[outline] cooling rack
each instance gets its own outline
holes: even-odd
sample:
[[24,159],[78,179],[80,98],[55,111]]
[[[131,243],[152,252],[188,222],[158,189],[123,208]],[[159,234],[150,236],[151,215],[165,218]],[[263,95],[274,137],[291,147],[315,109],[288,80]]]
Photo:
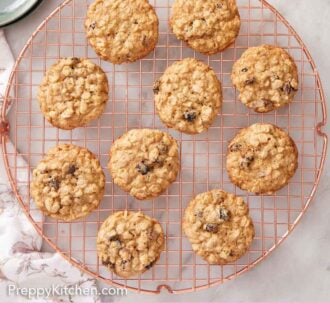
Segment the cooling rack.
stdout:
[[[189,292],[219,284],[250,269],[267,256],[291,233],[307,209],[316,191],[326,156],[327,138],[322,129],[326,122],[326,105],[320,79],[311,56],[300,38],[287,21],[267,1],[247,0],[237,0],[242,21],[240,34],[235,43],[221,54],[206,56],[196,53],[174,37],[169,28],[168,21],[172,0],[150,0],[155,7],[160,21],[160,39],[155,51],[145,58],[135,63],[115,66],[99,59],[87,43],[84,30],[84,21],[89,0],[66,0],[44,20],[30,38],[19,56],[12,72],[2,108],[0,129],[3,155],[8,176],[15,194],[27,216],[46,242],[75,266],[95,277],[115,286],[124,286],[135,291],[149,293],[159,293],[164,290],[173,293]],[[43,216],[37,211],[29,195],[30,172],[47,150],[58,143],[72,143],[89,148],[98,156],[106,174],[106,188],[105,195],[98,209],[89,216],[76,223],[62,223]],[[181,224],[182,214],[190,199],[197,194],[215,188],[220,188],[241,196],[248,202],[256,230],[256,237],[248,253],[235,263],[223,266],[209,265],[193,253],[190,244],[182,233]],[[223,84],[224,102],[222,112],[207,133],[191,136],[166,129],[154,112],[152,84],[170,64],[185,57],[194,57],[204,61],[212,67]],[[231,184],[225,169],[225,155],[228,142],[239,129],[256,122],[266,122],[273,123],[287,130],[295,141],[299,150],[299,167],[296,174],[287,186],[272,196],[256,196],[242,191]],[[180,143],[182,168],[176,182],[161,196],[150,201],[138,201],[129,196],[113,184],[106,168],[109,148],[114,140],[129,129],[147,127],[169,131]],[[47,124],[41,114],[36,96],[38,87],[47,68],[62,56],[88,57],[103,68],[109,77],[111,95],[104,115],[86,127],[68,131],[59,130]],[[136,278],[125,280],[115,276],[99,263],[96,252],[96,234],[103,220],[111,213],[121,209],[139,210],[158,219],[162,224],[166,237],[166,245],[159,261],[151,270]],[[248,110],[240,103],[230,80],[231,66],[249,46],[255,46],[263,43],[274,44],[285,48],[295,60],[299,69],[300,87],[294,101],[287,107],[270,113],[258,114]],[[17,161],[19,153],[25,158],[26,164]],[[14,148],[9,148],[8,140],[13,142]],[[27,176],[20,176],[23,170]]]

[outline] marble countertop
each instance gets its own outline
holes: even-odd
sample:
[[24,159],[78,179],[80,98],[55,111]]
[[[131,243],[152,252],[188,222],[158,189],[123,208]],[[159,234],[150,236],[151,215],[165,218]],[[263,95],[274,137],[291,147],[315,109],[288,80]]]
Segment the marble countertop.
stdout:
[[[251,270],[234,280],[213,288],[194,293],[177,295],[163,294],[155,296],[130,293],[126,297],[108,298],[112,301],[133,302],[168,302],[172,301],[193,302],[203,301],[234,302],[311,302],[330,301],[330,209],[328,205],[330,198],[330,162],[328,156],[320,184],[315,197],[310,207],[298,226],[284,243],[273,252],[268,258]],[[289,1],[277,0],[269,0],[271,4],[278,9],[291,24],[302,38],[309,49],[315,61],[321,76],[326,96],[330,96],[330,64],[328,53],[330,42],[328,31],[330,30],[330,0],[293,0]],[[42,19],[50,13],[62,0],[54,0],[43,2],[36,12],[19,22],[5,29],[8,40],[16,57],[28,38]],[[330,135],[330,129],[328,124],[324,131]]]

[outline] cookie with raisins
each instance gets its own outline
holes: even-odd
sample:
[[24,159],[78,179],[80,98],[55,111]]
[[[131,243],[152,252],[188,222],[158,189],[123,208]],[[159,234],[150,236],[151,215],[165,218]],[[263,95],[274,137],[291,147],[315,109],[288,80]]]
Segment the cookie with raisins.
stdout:
[[38,99],[41,111],[49,123],[58,128],[68,130],[84,126],[90,122],[100,117],[104,111],[108,100],[109,94],[108,80],[106,75],[102,68],[87,59],[72,57],[60,59],[48,69],[39,88]]
[[33,171],[31,186],[31,194],[38,208],[46,215],[59,220],[66,221],[72,221],[86,216],[96,208],[97,208],[104,194],[105,182],[105,176],[98,160],[90,151],[84,148],[68,144],[63,144],[50,149]]
[[108,166],[112,176],[113,182],[134,197],[141,200],[156,197],[165,191],[171,183],[175,181],[180,167],[178,144],[175,139],[165,132],[159,130],[149,129],[134,129],[129,131],[121,137],[115,141],[110,150],[110,160]]
[[298,151],[294,141],[285,131],[274,125],[270,124],[257,123],[241,130],[229,143],[227,155],[226,165],[229,176],[232,182],[240,188],[256,194],[272,194],[286,185],[296,172],[298,165]]
[[156,81],[154,85],[155,103],[157,112],[160,118],[166,126],[188,134],[197,134],[207,130],[212,124],[221,109],[222,103],[222,89],[221,84],[212,68],[202,62],[192,58],[187,58],[183,60],[176,62],[166,69],[160,79]]
[[170,20],[170,25],[177,38],[184,41],[193,49],[199,52],[209,55],[214,54],[223,50],[232,44],[235,40],[240,30],[241,22],[239,12],[237,7],[236,0],[175,0],[172,7],[172,14]]
[[158,40],[158,29],[159,23],[158,18],[154,9],[147,0],[96,0],[88,7],[87,17],[85,23],[86,34],[90,44],[98,55],[103,59],[111,62],[115,64],[120,64],[126,62],[133,62],[144,57],[154,49]]
[[298,90],[299,80],[297,67],[293,59],[285,49],[270,45],[263,45],[256,47],[251,47],[244,52],[238,61],[234,64],[231,77],[234,85],[237,89],[239,93],[239,98],[241,102],[249,108],[257,112],[262,113],[269,112],[289,104],[293,99]]
[[99,230],[97,240],[97,250],[100,262],[117,275],[124,278],[129,278],[140,275],[153,267],[158,260],[163,249],[165,240],[162,228],[158,221],[140,212],[119,211],[113,214],[106,219]]
[[254,238],[254,226],[252,220],[249,215],[249,210],[247,205],[242,198],[220,190],[212,190],[197,195],[189,204],[184,213],[183,226],[183,230],[190,241],[192,245],[192,250],[210,264],[215,264],[222,265],[236,261],[246,253]]

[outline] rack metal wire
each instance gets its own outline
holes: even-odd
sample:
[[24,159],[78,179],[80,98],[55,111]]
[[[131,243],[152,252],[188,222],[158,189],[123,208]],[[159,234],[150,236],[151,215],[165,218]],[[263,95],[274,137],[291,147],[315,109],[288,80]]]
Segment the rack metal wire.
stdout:
[[[327,137],[321,130],[326,123],[326,106],[320,79],[311,56],[301,39],[287,21],[265,0],[238,0],[242,24],[240,34],[235,43],[222,53],[211,56],[205,56],[193,51],[173,35],[168,24],[172,0],[150,0],[157,12],[160,22],[160,39],[155,51],[145,58],[135,63],[116,66],[99,59],[88,45],[84,30],[84,21],[89,0],[66,0],[43,21],[27,42],[19,56],[12,72],[2,108],[0,132],[5,165],[12,188],[27,216],[47,243],[69,261],[82,270],[112,285],[123,286],[139,292],[159,293],[164,289],[172,293],[188,292],[210,287],[235,277],[251,268],[262,260],[282,242],[295,227],[307,209],[315,193],[326,157]],[[180,142],[182,167],[176,182],[162,196],[150,201],[138,201],[126,194],[113,184],[106,168],[110,146],[115,139],[131,128],[151,127],[168,131],[160,121],[154,110],[152,84],[172,62],[189,56],[203,60],[212,67],[223,84],[224,102],[223,109],[208,132],[193,136],[183,134],[170,130],[171,134]],[[98,209],[86,218],[74,223],[64,223],[42,216],[36,209],[29,195],[30,174],[32,169],[50,147],[68,142],[89,148],[98,156],[106,174],[106,193]],[[248,203],[256,229],[256,236],[250,251],[237,262],[223,266],[209,265],[193,253],[189,243],[182,233],[181,220],[186,205],[194,195],[213,188],[220,188],[244,197]],[[239,129],[255,122],[271,122],[287,130],[296,142],[299,150],[299,169],[289,185],[272,196],[256,196],[242,191],[232,185],[225,170],[225,156],[227,144]],[[100,119],[83,128],[65,132],[53,127],[45,121],[40,111],[36,96],[38,87],[47,68],[58,59],[66,56],[87,57],[99,64],[109,77],[111,96],[105,112]],[[124,280],[112,274],[98,262],[96,250],[96,234],[101,223],[110,213],[122,209],[139,210],[160,220],[166,235],[166,246],[160,260],[151,270],[136,278]],[[239,101],[230,80],[231,66],[247,48],[264,43],[276,44],[288,50],[298,64],[300,79],[300,88],[295,100],[287,107],[270,113],[258,114],[246,109]],[[19,153],[25,158],[26,164],[17,161]],[[8,137],[13,142],[14,150],[7,146]]]

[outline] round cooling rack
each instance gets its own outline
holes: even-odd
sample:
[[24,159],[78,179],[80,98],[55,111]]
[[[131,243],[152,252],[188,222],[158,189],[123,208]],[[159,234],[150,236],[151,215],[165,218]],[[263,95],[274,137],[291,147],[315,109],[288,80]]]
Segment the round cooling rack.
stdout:
[[[123,286],[139,292],[158,293],[164,289],[172,293],[187,292],[209,287],[233,278],[246,271],[262,260],[283,241],[295,227],[307,209],[318,185],[326,154],[327,136],[320,131],[326,122],[326,105],[320,79],[311,56],[300,38],[286,20],[271,6],[265,1],[249,0],[237,0],[242,22],[240,34],[235,43],[224,52],[211,56],[205,56],[194,52],[171,33],[168,22],[172,0],[151,0],[151,4],[155,6],[160,22],[160,38],[155,51],[142,60],[130,64],[116,65],[100,60],[88,45],[84,30],[84,21],[89,0],[67,0],[46,18],[28,41],[17,60],[5,95],[0,128],[5,165],[14,191],[27,216],[44,239],[70,262],[89,274],[112,285]],[[171,134],[180,142],[182,167],[176,182],[161,196],[150,201],[137,201],[113,184],[107,169],[108,153],[112,142],[129,129],[147,127],[167,130],[155,114],[152,87],[154,82],[170,64],[185,57],[195,57],[209,64],[216,72],[223,85],[224,102],[222,111],[208,132],[193,137],[170,130]],[[60,143],[71,143],[86,147],[98,155],[107,177],[105,195],[98,209],[86,218],[74,223],[64,223],[42,216],[29,197],[30,172],[49,148]],[[241,196],[248,202],[256,231],[256,237],[248,253],[236,262],[225,266],[209,265],[193,253],[189,242],[182,232],[181,221],[184,209],[195,194],[218,187]],[[225,155],[228,142],[240,129],[256,122],[266,122],[273,123],[288,131],[296,143],[299,150],[299,168],[288,186],[271,196],[255,195],[244,192],[232,185],[225,170]],[[36,96],[38,87],[47,68],[60,58],[68,56],[87,57],[100,65],[108,75],[111,94],[106,110],[102,117],[86,127],[68,131],[56,129],[45,121],[40,111]],[[99,263],[96,251],[96,235],[101,223],[111,213],[122,209],[139,210],[159,220],[166,235],[166,245],[159,261],[154,267],[139,277],[124,280],[114,275]],[[300,89],[293,102],[285,108],[265,114],[258,114],[245,108],[239,101],[230,79],[232,65],[248,47],[263,44],[274,44],[285,48],[297,62],[300,78]],[[23,156],[27,163],[19,162],[19,155]],[[10,148],[9,141],[13,142],[14,148]]]

